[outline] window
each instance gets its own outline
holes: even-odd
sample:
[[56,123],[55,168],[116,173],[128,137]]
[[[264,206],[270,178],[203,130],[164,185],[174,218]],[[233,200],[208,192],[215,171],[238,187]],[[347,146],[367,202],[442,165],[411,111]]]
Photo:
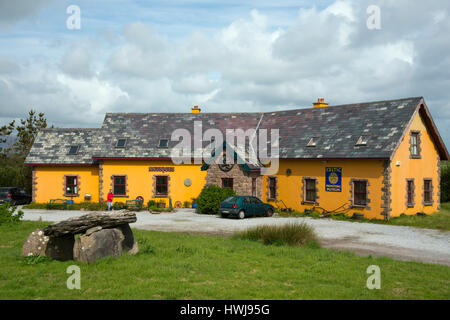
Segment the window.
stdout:
[[233,178],[222,178],[222,187],[225,188],[229,188],[233,189]]
[[252,196],[256,196],[256,184],[257,180],[256,178],[252,178]]
[[414,131],[413,130],[410,134],[410,153],[411,157],[417,158],[420,157],[420,145],[419,147],[420,140],[419,136],[420,132]]
[[162,148],[168,148],[169,142],[169,140],[167,139],[160,139],[159,143],[159,147]]
[[367,204],[367,182],[365,181],[354,181],[353,184],[353,204],[357,206],[366,206]]
[[126,177],[124,176],[114,176],[113,179],[114,186],[113,187],[113,194],[119,196],[125,196],[126,194]]
[[315,202],[316,200],[316,180],[314,179],[306,179],[304,180],[305,182],[304,186],[305,188],[305,202]]
[[168,176],[156,176],[156,195],[167,195],[168,193]]
[[123,139],[118,139],[116,146],[118,148],[124,148],[126,146],[127,140],[126,138],[121,138]]
[[356,145],[361,146],[366,146],[370,137],[371,136],[366,135],[362,135],[358,140],[356,144]]
[[432,190],[433,188],[431,179],[424,179],[424,204],[427,205],[431,205],[433,201],[432,198]]
[[66,176],[66,185],[65,194],[68,196],[74,196],[78,194],[77,176]]
[[409,207],[413,207],[414,205],[414,180],[410,179],[412,180],[407,180],[407,206]]
[[269,177],[269,199],[276,199],[276,185],[277,181],[275,177]]
[[78,154],[78,153],[80,146],[78,145],[74,145],[76,146],[70,146],[68,153],[70,155],[74,155]]
[[262,204],[262,201],[259,199],[255,197],[252,197],[251,200],[252,203],[257,204]]

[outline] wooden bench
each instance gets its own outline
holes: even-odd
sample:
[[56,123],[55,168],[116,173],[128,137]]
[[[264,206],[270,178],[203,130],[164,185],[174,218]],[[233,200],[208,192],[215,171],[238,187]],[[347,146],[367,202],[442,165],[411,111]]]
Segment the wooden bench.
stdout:
[[47,205],[48,209],[52,209],[61,208],[66,209],[67,207],[67,200],[63,199],[51,199]]
[[126,200],[125,207],[128,210],[141,210],[142,208],[143,203],[142,200]]

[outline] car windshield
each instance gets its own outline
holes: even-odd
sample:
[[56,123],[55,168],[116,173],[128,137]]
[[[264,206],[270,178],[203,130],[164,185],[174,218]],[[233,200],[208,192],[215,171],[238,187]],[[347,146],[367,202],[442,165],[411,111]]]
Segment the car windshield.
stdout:
[[235,203],[237,201],[238,197],[234,196],[226,198],[223,202],[226,203]]
[[9,192],[11,188],[0,188],[0,193],[8,193]]

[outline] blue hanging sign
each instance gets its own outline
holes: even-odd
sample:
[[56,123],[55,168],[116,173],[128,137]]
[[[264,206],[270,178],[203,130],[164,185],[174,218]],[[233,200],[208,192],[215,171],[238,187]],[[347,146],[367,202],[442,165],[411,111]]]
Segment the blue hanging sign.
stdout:
[[326,167],[325,174],[326,178],[325,185],[325,190],[329,192],[342,192],[342,167]]

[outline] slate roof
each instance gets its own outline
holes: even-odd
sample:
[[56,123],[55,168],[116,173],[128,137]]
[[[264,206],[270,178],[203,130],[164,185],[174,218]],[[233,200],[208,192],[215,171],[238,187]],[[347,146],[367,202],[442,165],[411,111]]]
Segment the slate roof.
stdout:
[[[93,129],[46,129],[40,132],[26,160],[26,164],[89,164],[100,158],[169,158],[171,150],[178,142],[171,141],[168,148],[159,148],[159,139],[170,139],[172,132],[177,129],[187,129],[193,137],[195,121],[201,122],[203,133],[208,129],[218,129],[225,135],[225,129],[256,129],[259,123],[259,129],[279,129],[280,158],[319,159],[351,159],[355,158],[380,159],[389,159],[423,98],[420,97],[394,100],[324,107],[260,113],[107,113],[101,128]],[[69,145],[80,144],[81,148],[78,155],[67,155]],[[371,136],[366,146],[355,145],[361,135]],[[127,138],[126,148],[115,148],[118,138]],[[319,140],[315,147],[306,147],[312,136]],[[201,149],[196,149],[193,154],[198,157],[201,153]],[[204,148],[210,142],[202,144]]]

